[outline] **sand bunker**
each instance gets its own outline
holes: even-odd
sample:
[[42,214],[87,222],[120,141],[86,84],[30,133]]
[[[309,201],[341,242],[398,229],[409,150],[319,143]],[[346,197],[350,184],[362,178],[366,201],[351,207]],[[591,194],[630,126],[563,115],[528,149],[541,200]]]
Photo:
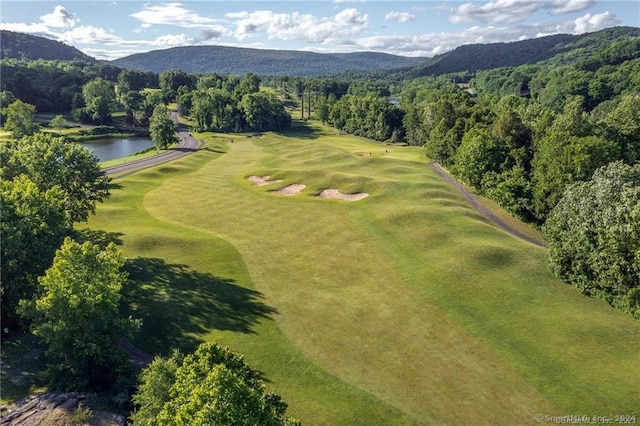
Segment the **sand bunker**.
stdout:
[[299,194],[301,190],[305,188],[306,186],[302,184],[291,184],[281,189],[276,191],[271,191],[276,193],[278,193],[277,194],[290,196]]
[[264,186],[268,185],[282,182],[282,180],[269,180],[271,176],[250,176],[246,179],[257,186]]
[[346,194],[342,193],[338,190],[334,189],[325,189],[319,193],[316,197],[321,198],[326,198],[337,199],[347,201],[357,201],[367,197],[370,194],[361,192],[362,193]]

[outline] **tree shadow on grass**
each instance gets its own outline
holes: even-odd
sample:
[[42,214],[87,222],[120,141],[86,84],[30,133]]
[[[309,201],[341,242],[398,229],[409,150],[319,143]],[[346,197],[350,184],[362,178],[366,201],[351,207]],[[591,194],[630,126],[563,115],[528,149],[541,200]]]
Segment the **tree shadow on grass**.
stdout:
[[74,237],[78,240],[82,242],[89,241],[97,245],[103,249],[107,247],[108,244],[112,242],[117,245],[122,245],[123,243],[120,237],[121,237],[125,234],[118,232],[109,232],[102,230],[98,230],[87,228],[82,229],[73,231],[75,232]]
[[208,274],[195,271],[184,265],[170,264],[161,259],[139,257],[128,261],[124,268],[129,274],[129,280],[122,293],[124,300],[128,303],[130,315],[143,321],[142,329],[134,339],[136,344],[151,354],[168,354],[172,348],[178,348],[184,353],[191,353],[201,342],[202,336],[213,329],[245,333],[254,333],[253,328],[258,322],[277,313],[276,309],[265,304],[261,293],[254,290],[243,288],[230,279],[224,279]]
[[301,139],[316,139],[321,136],[321,132],[311,126],[305,121],[297,120],[293,120],[290,129],[281,132],[281,134],[289,137],[293,137]]

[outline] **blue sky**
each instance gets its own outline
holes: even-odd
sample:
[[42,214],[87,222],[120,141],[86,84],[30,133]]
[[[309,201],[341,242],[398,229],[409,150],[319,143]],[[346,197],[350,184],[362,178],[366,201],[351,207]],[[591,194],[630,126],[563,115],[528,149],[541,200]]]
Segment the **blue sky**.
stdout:
[[620,25],[640,27],[640,1],[558,0],[426,1],[335,0],[331,1],[176,1],[170,2],[105,0],[63,1],[0,0],[0,28],[43,36],[71,45],[98,59],[113,59],[135,53],[186,45],[221,45],[273,49],[305,50],[323,52],[377,51],[408,56],[430,57],[464,44],[514,41],[559,33],[577,34]]

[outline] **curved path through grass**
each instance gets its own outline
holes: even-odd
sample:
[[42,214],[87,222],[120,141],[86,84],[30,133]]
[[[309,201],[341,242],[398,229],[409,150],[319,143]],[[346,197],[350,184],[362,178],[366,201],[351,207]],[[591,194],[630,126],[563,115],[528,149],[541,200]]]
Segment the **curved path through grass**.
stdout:
[[477,200],[475,196],[467,189],[446,172],[442,168],[438,162],[433,161],[433,162],[428,163],[429,168],[457,189],[473,207],[488,218],[492,222],[496,225],[512,235],[523,240],[541,247],[545,246],[544,242],[523,233],[515,229],[494,214]]
[[177,124],[178,128],[177,134],[179,141],[178,146],[156,155],[104,168],[106,174],[117,177],[125,177],[142,170],[170,162],[189,154],[195,152],[202,147],[202,142],[193,137],[191,133],[186,129],[182,127],[178,120],[178,116],[177,112],[172,112],[171,116],[173,121]]

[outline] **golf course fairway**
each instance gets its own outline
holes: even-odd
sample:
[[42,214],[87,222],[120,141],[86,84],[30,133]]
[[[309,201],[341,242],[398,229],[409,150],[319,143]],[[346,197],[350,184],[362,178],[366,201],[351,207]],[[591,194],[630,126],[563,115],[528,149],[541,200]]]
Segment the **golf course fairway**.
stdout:
[[[168,355],[174,346],[188,353],[204,340],[215,340],[244,355],[248,363],[262,372],[270,390],[279,393],[289,405],[288,413],[308,425],[469,424],[536,424],[540,416],[589,415],[607,416],[640,414],[640,323],[597,300],[585,297],[550,274],[545,249],[520,240],[491,224],[466,201],[458,191],[428,168],[422,149],[384,145],[353,136],[337,135],[335,129],[309,124],[284,134],[246,135],[199,134],[206,148],[185,158],[114,181],[111,198],[99,207],[86,232],[118,243],[129,260],[126,268],[131,278],[123,293],[131,314],[145,323],[132,343],[153,355]],[[356,201],[316,197],[327,188],[343,194],[364,194]],[[299,185],[287,196],[276,191],[291,185]],[[256,185],[256,176],[267,184]]]

